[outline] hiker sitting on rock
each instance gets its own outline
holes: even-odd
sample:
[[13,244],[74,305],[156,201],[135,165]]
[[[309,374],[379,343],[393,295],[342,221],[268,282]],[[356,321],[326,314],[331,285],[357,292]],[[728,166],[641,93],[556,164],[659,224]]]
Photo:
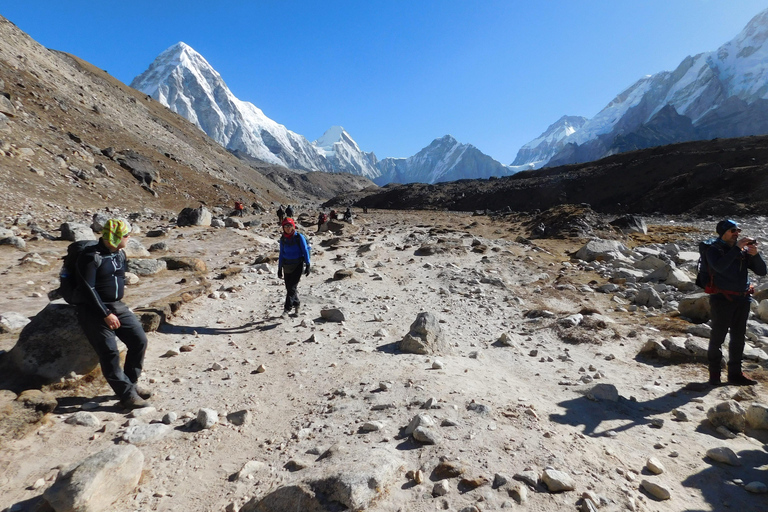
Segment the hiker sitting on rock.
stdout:
[[748,276],[748,268],[761,277],[768,273],[765,262],[758,253],[756,240],[748,237],[739,238],[740,229],[734,220],[723,220],[717,224],[716,228],[719,238],[711,245],[706,254],[707,263],[712,282],[705,290],[711,294],[709,298],[711,313],[711,332],[708,350],[709,376],[709,384],[720,385],[722,357],[721,347],[729,330],[730,334],[728,369],[728,383],[736,385],[753,385],[758,382],[743,375],[741,366],[745,342],[746,325],[749,316],[754,288],[750,283]]
[[[138,319],[121,300],[124,293],[126,262],[124,249],[129,239],[130,227],[124,220],[110,219],[105,225],[98,243],[83,251],[78,258],[76,264],[77,296],[76,307],[77,319],[87,338],[99,357],[102,373],[118,397],[122,406],[129,410],[148,406],[146,399],[151,396],[151,392],[137,384],[142,368],[148,340]],[[128,347],[124,368],[120,368],[120,356],[115,335]]]
[[286,297],[282,317],[287,318],[291,310],[295,308],[295,314],[299,315],[300,302],[297,289],[303,270],[305,275],[309,276],[310,268],[310,256],[308,243],[303,235],[297,232],[294,220],[286,217],[282,223],[283,233],[279,241],[280,247],[278,265],[278,278],[284,278],[286,290]]

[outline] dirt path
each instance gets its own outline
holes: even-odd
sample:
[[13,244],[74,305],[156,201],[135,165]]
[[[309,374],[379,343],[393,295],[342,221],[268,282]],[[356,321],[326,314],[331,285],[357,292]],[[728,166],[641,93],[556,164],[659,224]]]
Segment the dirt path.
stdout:
[[[313,271],[298,286],[303,303],[301,316],[280,320],[284,287],[273,273],[245,272],[214,282],[227,298],[200,298],[190,303],[159,332],[151,333],[143,379],[153,387],[155,412],[140,420],[129,420],[103,385],[95,391],[84,387],[61,403],[51,420],[28,437],[8,443],[0,454],[0,507],[35,499],[55,478],[58,466],[72,463],[115,442],[130,422],[159,421],[168,411],[179,415],[167,437],[140,447],[145,456],[145,472],[137,492],[115,504],[115,510],[161,510],[220,511],[302,477],[296,466],[312,466],[320,452],[339,444],[352,457],[362,457],[374,447],[390,447],[405,462],[395,481],[369,509],[391,511],[460,510],[469,505],[485,511],[518,506],[506,492],[492,488],[495,473],[510,477],[527,469],[540,471],[549,466],[571,475],[576,491],[550,494],[541,484],[527,495],[526,511],[572,510],[583,491],[605,497],[605,510],[723,510],[724,504],[743,511],[768,509],[766,498],[723,483],[737,478],[766,481],[763,471],[714,465],[703,456],[708,448],[725,444],[738,453],[764,455],[763,439],[742,435],[726,442],[707,426],[706,410],[736,392],[732,387],[703,393],[684,390],[687,382],[704,379],[704,367],[647,361],[637,355],[646,340],[664,337],[641,313],[615,312],[609,295],[582,291],[578,287],[598,277],[567,263],[574,242],[544,241],[529,245],[513,241],[521,232],[518,224],[502,224],[483,217],[437,213],[378,212],[359,216],[332,247],[325,246],[334,234],[309,235],[313,248]],[[174,252],[204,258],[213,277],[223,268],[251,264],[256,256],[276,251],[276,233],[199,229],[168,240]],[[451,351],[435,357],[400,353],[395,346],[422,310],[436,314]],[[432,497],[433,481],[416,484],[405,473],[422,469],[428,476],[441,459],[461,462],[468,477],[488,480],[474,491],[453,487],[445,497]],[[429,398],[441,438],[436,445],[421,445],[400,434]],[[585,309],[602,314],[579,343],[562,341],[555,321]],[[107,430],[65,424],[63,420],[94,396],[101,405],[93,411]],[[617,387],[619,402],[592,401],[575,391],[589,380]],[[659,502],[638,488],[641,479],[659,478],[672,490],[672,500]],[[217,410],[221,422],[211,429],[200,430],[186,425],[201,407]],[[333,306],[345,310],[344,323],[325,322],[319,312]],[[263,463],[251,478],[232,479],[246,462],[254,460]],[[239,427],[226,421],[227,413],[250,410],[251,422]],[[448,252],[419,257],[417,250],[426,242],[442,244]],[[659,458],[667,471],[654,478],[644,468],[649,457]],[[382,421],[382,429],[365,434],[360,427],[370,421]],[[334,272],[344,268],[354,270],[351,278],[334,280]],[[554,316],[525,317],[528,310],[549,310]],[[502,346],[496,341],[506,332],[514,346]],[[690,421],[675,421],[674,410],[684,411]],[[184,346],[192,349],[167,358],[167,352]],[[31,488],[40,477],[46,481],[41,489]],[[757,389],[757,401],[765,397],[762,383]],[[664,420],[661,429],[650,424],[653,419]]]

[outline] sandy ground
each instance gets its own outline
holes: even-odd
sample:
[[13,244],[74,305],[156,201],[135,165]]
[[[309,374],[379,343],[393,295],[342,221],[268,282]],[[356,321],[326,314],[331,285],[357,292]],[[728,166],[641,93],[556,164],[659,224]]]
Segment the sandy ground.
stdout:
[[[281,320],[284,287],[274,273],[245,272],[214,282],[215,289],[228,290],[226,298],[197,298],[150,338],[142,380],[156,391],[151,403],[157,411],[141,421],[160,420],[167,411],[179,414],[170,435],[140,447],[145,456],[144,474],[137,490],[114,505],[113,510],[218,511],[272,491],[303,476],[285,467],[291,461],[313,466],[317,452],[341,444],[352,454],[364,456],[374,446],[389,446],[405,461],[394,482],[380,494],[369,510],[396,511],[460,510],[471,505],[482,511],[511,507],[535,512],[575,510],[584,491],[606,498],[601,510],[683,511],[768,510],[768,497],[747,492],[738,482],[766,481],[765,432],[747,432],[727,441],[708,426],[706,410],[739,391],[731,386],[697,392],[684,389],[689,382],[706,380],[703,364],[671,364],[637,355],[647,340],[666,337],[664,321],[644,313],[616,312],[610,295],[577,290],[579,285],[602,279],[571,264],[568,252],[579,248],[579,241],[542,240],[530,245],[515,242],[521,226],[468,215],[427,212],[377,212],[359,216],[332,247],[323,246],[335,235],[306,228],[313,250],[312,273],[300,282],[301,315]],[[31,507],[63,466],[118,442],[128,418],[101,379],[61,394],[58,410],[23,438],[4,441],[0,454],[0,507]],[[174,229],[167,240],[173,253],[201,257],[208,264],[210,278],[231,266],[245,266],[276,249],[277,227],[258,231],[196,228]],[[518,505],[506,492],[492,487],[495,473],[511,476],[527,469],[541,471],[550,466],[573,477],[576,490],[550,494],[542,484],[530,490],[526,504]],[[435,357],[400,353],[396,345],[422,310],[435,313],[451,350]],[[33,314],[46,300],[29,296],[32,290],[51,282],[56,272],[20,277],[6,255],[4,309]],[[462,489],[454,478],[445,497],[432,497],[433,480],[416,483],[405,474],[421,469],[428,477],[441,458],[463,463],[469,477],[489,480],[475,490]],[[400,434],[430,397],[437,403],[429,412],[440,424],[444,419],[456,425],[439,427],[441,442],[423,446]],[[586,309],[607,317],[566,343],[555,326],[555,320]],[[128,290],[126,301],[134,307],[176,285],[181,274],[168,272]],[[576,391],[584,374],[619,389],[619,402],[591,401]],[[101,405],[92,412],[107,426],[106,431],[63,423],[84,403],[95,400]],[[727,445],[742,457],[743,467],[728,467],[705,458],[706,450]],[[199,430],[186,425],[201,407],[215,409],[222,420],[211,429]],[[655,479],[671,489],[672,499],[660,502],[639,488],[642,479]],[[425,241],[457,242],[463,249],[427,256],[415,255]],[[265,463],[252,477],[233,482],[231,476],[253,459]],[[347,315],[343,324],[321,320],[320,309],[340,306]],[[252,421],[236,427],[224,419],[229,412],[250,410]],[[644,466],[651,456],[667,467],[663,475],[652,476]],[[557,318],[527,318],[526,310],[549,309]],[[375,420],[385,424],[380,431],[363,433],[360,425]],[[351,279],[333,280],[334,271],[357,268]],[[495,343],[504,332],[513,340],[513,348]],[[765,383],[756,386],[756,401],[765,401]],[[472,402],[488,406],[484,415],[467,408]],[[165,354],[184,345],[193,349],[170,358]],[[488,247],[484,253],[471,251],[474,240]],[[683,411],[690,421],[677,421],[674,411]],[[651,426],[654,419],[664,419],[662,428]],[[1,349],[13,344],[5,337]],[[44,486],[31,488],[42,477]]]

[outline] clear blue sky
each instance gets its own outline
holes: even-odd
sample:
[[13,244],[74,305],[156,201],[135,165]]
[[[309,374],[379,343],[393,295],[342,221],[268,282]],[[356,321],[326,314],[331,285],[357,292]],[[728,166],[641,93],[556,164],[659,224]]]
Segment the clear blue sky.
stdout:
[[221,75],[236,96],[261,108],[267,116],[313,141],[332,125],[343,125],[364,151],[374,151],[379,158],[412,156],[436,138],[449,134],[508,165],[519,149],[563,115],[593,116],[620,92],[645,75],[675,68],[685,56],[714,50],[738,34],[751,18],[768,6],[765,0],[392,0],[339,0],[322,2],[297,0],[151,1],[19,0],[2,4],[0,13],[47,47],[76,54],[126,83],[145,70],[159,53],[181,40],[199,51]]

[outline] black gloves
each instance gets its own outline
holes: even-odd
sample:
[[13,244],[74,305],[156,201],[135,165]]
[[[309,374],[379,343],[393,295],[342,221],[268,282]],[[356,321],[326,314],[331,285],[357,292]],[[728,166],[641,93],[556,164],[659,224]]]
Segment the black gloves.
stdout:
[[306,264],[306,269],[305,267],[304,275],[307,276],[310,274],[310,265],[308,264]]

